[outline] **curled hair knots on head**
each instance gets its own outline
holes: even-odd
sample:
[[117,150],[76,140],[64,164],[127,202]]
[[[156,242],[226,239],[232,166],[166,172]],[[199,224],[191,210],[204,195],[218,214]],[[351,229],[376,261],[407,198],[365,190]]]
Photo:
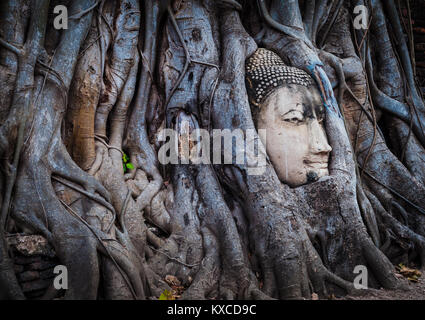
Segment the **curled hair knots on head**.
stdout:
[[310,75],[303,70],[285,65],[282,59],[278,55],[271,51],[260,47],[252,56],[247,59],[246,66],[246,78],[248,94],[251,103],[258,106],[264,101],[271,92],[280,87],[287,84],[295,84],[305,86],[307,87],[313,84],[314,82]]

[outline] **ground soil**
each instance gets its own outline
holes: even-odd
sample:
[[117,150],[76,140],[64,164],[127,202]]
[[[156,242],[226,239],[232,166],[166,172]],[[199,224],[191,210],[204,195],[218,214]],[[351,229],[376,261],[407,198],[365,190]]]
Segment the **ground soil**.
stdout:
[[420,278],[418,282],[414,283],[409,281],[407,290],[389,290],[383,289],[377,290],[373,289],[369,289],[365,295],[359,296],[351,296],[349,295],[342,298],[336,300],[425,300],[425,278]]

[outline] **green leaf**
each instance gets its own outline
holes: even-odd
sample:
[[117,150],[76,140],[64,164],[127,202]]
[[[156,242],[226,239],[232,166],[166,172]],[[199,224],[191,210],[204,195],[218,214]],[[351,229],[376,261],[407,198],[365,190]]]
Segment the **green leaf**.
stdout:
[[126,165],[123,164],[124,174],[127,170]]
[[131,169],[130,170],[134,169],[134,165],[131,163],[126,163],[126,165],[127,169]]
[[122,159],[124,163],[127,163],[129,159],[129,158],[124,152],[122,158]]
[[167,290],[163,290],[165,291],[160,295],[159,300],[174,300],[174,298],[171,292]]

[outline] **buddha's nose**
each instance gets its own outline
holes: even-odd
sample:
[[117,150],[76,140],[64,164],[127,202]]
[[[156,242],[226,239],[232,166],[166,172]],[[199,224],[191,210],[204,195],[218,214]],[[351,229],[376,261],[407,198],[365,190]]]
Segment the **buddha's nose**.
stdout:
[[310,136],[309,134],[310,142],[310,146],[312,153],[317,154],[321,153],[325,153],[327,154],[331,152],[332,150],[331,146],[328,143],[327,137],[325,132],[323,128],[316,118],[315,120],[311,122],[310,127]]

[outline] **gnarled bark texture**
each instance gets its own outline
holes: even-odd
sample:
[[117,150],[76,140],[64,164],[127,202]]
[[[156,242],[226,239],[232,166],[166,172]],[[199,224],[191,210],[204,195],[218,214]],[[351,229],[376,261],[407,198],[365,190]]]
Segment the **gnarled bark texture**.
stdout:
[[[353,285],[355,266],[367,266],[370,287],[400,288],[406,284],[395,276],[394,263],[425,267],[425,106],[417,81],[412,56],[411,29],[399,15],[401,10],[395,0],[307,1],[170,0],[166,1],[107,0],[4,0],[0,5],[0,155],[1,161],[0,298],[21,299],[33,297],[15,276],[13,250],[8,250],[12,233],[44,237],[54,252],[54,261],[67,267],[69,275],[68,291],[47,288],[36,297],[78,299],[156,299],[166,289],[176,289],[169,276],[175,276],[182,287],[182,299],[287,299],[310,298],[314,292],[323,297],[357,292]],[[332,150],[327,178],[294,189],[280,182],[271,163],[267,159],[263,174],[252,176],[250,164],[160,164],[158,153],[161,146],[160,132],[164,127],[181,131],[185,122],[190,129],[255,130],[245,85],[245,60],[261,46],[277,53],[287,64],[307,71],[316,81],[326,108],[325,128]],[[68,30],[54,30],[52,8],[66,4],[69,14]],[[354,6],[364,5],[369,11],[368,28],[354,28]]]

